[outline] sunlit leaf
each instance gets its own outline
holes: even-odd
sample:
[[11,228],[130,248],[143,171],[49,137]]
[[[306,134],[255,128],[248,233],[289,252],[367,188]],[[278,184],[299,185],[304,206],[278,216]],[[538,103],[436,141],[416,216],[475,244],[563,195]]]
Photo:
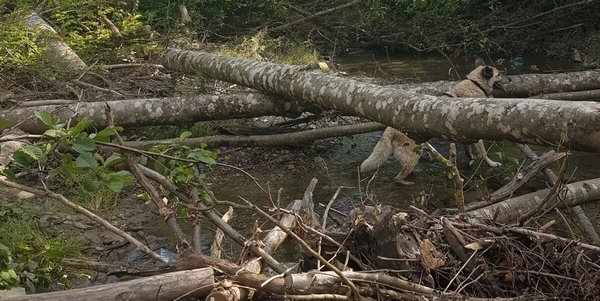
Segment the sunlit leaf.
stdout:
[[34,160],[38,160],[44,157],[44,153],[39,147],[31,145],[23,145],[23,147],[21,147],[21,151],[22,151]]
[[46,125],[50,127],[51,125],[52,127],[53,122],[51,114],[47,111],[37,111],[33,114]]
[[72,135],[76,135],[80,133],[89,127],[93,122],[86,116],[81,120],[79,121],[77,125],[76,125],[70,129],[70,134]]
[[179,141],[182,142],[186,140],[188,138],[192,136],[192,133],[189,131],[185,131],[180,134]]

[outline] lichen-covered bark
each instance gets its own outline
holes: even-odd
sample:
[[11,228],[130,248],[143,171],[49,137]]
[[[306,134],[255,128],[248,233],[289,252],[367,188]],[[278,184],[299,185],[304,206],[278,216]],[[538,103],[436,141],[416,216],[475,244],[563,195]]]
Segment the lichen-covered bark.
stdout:
[[[206,95],[183,98],[163,98],[141,99],[110,101],[107,103],[111,106],[116,124],[123,127],[158,125],[173,125],[192,124],[199,121],[220,120],[234,118],[246,118],[270,115],[296,117],[302,112],[313,109],[310,104],[300,101],[283,100],[278,96],[251,92],[249,93],[238,93],[223,95]],[[71,124],[74,124],[82,118],[86,116],[91,119],[96,127],[107,127],[104,102],[83,102],[69,105],[52,105],[5,110],[0,112],[0,119],[7,119],[16,123],[27,120],[18,127],[27,133],[43,133],[47,128],[42,122],[35,118],[31,118],[34,111],[46,110],[59,117],[63,121],[73,118]]]
[[486,99],[435,97],[372,84],[367,84],[334,76],[304,71],[299,66],[287,66],[244,59],[239,59],[201,52],[183,51],[175,49],[168,49],[163,53],[162,62],[166,68],[187,72],[200,72],[208,76],[268,92],[308,101],[349,114],[365,117],[413,134],[463,141],[475,139],[505,140],[545,145],[564,145],[576,150],[600,152],[600,104],[593,102],[569,102],[549,100],[523,99]]
[[[504,98],[528,97],[542,94],[579,91],[600,89],[600,70],[587,70],[587,71],[553,74],[534,74],[512,75],[510,77],[512,81],[507,87],[507,92],[497,91],[494,92],[494,96]],[[411,92],[437,96],[441,96],[445,92],[449,91],[459,81],[436,81],[438,82],[393,85],[387,87],[395,88]]]

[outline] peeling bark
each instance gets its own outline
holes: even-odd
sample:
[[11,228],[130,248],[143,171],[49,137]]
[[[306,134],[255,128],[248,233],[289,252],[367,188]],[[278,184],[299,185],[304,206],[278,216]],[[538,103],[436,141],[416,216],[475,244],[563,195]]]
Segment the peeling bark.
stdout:
[[[223,95],[207,95],[184,98],[157,98],[108,101],[108,105],[113,109],[115,123],[120,126],[127,127],[157,125],[177,125],[192,124],[199,121],[218,120],[238,118],[248,118],[269,115],[296,117],[305,111],[315,110],[314,106],[300,101],[281,100],[281,97],[254,92]],[[104,102],[82,102],[65,105],[52,105],[11,109],[0,111],[0,119],[10,120],[17,123],[27,120],[19,125],[20,130],[30,133],[42,133],[48,128],[40,120],[31,117],[35,111],[46,110],[59,117],[63,122],[72,118],[72,125],[86,116],[93,121],[95,127],[107,127]]]
[[459,141],[471,141],[475,139],[505,140],[543,145],[566,145],[574,150],[600,152],[600,104],[592,102],[570,102],[550,100],[523,99],[463,98],[438,97],[418,94],[318,73],[304,71],[302,67],[281,65],[245,59],[240,59],[201,52],[183,51],[175,49],[167,49],[162,56],[162,64],[169,69],[187,72],[199,72],[211,77],[239,84],[270,93],[274,93],[296,99],[306,100],[324,107],[335,109],[346,114],[362,116],[402,130],[410,134]]

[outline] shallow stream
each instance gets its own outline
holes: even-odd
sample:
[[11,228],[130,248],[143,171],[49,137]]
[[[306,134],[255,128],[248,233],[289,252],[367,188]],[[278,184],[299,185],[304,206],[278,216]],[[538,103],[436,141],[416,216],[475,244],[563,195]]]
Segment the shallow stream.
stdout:
[[[343,189],[334,204],[334,208],[345,212],[358,205],[361,199],[371,203],[365,194],[367,185],[369,193],[373,193],[378,202],[404,209],[413,204],[420,206],[422,200],[428,200],[428,209],[443,207],[455,208],[452,202],[453,185],[446,175],[446,170],[440,163],[424,155],[412,175],[407,179],[415,184],[407,186],[397,184],[392,180],[398,171],[398,164],[391,160],[382,166],[376,179],[370,183],[366,180],[358,184],[357,167],[370,153],[382,133],[378,132],[314,142],[318,147],[310,146],[303,150],[291,149],[286,153],[276,150],[268,154],[267,158],[291,157],[284,160],[263,160],[247,169],[265,189],[269,186],[273,199],[277,199],[277,190],[282,186],[281,207],[285,206],[294,199],[300,199],[313,176],[319,180],[314,193],[315,209],[322,214],[325,205],[329,202],[339,186],[352,187]],[[339,68],[351,74],[361,74],[372,76],[427,81],[459,79],[452,69],[452,65],[463,78],[472,63],[460,62],[451,63],[442,57],[431,56],[427,57],[390,58],[380,55],[365,55],[340,59]],[[486,188],[496,189],[513,177],[516,167],[524,162],[525,156],[510,142],[496,142],[490,153],[492,159],[503,163],[503,167],[491,168],[477,160],[470,165],[462,145],[458,145],[459,168],[468,182],[465,192],[468,201],[482,195]],[[224,172],[231,175],[213,182],[212,188],[216,197],[222,200],[239,202],[241,197],[254,203],[267,206],[266,196],[250,178],[239,172],[227,171],[225,167],[216,167],[215,172]],[[571,182],[592,178],[600,177],[600,154],[574,152],[569,158],[569,169],[566,176]],[[544,70],[562,70],[572,67],[567,63],[533,60],[524,60],[523,71],[528,72],[540,72]],[[248,237],[257,215],[237,210],[230,224]],[[169,232],[164,222],[157,220],[156,224],[150,225],[146,232],[158,236],[166,236]],[[548,184],[543,176],[539,176],[518,193],[530,192],[544,187]],[[275,255],[288,260],[294,260],[293,244],[288,244]],[[448,156],[449,142],[439,139],[432,139],[432,144],[444,155]],[[228,253],[237,258],[238,247],[227,243]],[[212,241],[212,231],[205,229],[206,242]],[[510,68],[506,59],[503,66],[512,74],[520,72]],[[540,156],[546,148],[532,147]],[[294,152],[303,152],[306,156],[293,156]],[[556,173],[559,167],[555,164],[551,166]],[[515,157],[519,164],[511,163]],[[254,152],[249,149],[240,152]],[[208,223],[204,223],[209,228],[213,228]],[[263,230],[271,227],[264,225]]]

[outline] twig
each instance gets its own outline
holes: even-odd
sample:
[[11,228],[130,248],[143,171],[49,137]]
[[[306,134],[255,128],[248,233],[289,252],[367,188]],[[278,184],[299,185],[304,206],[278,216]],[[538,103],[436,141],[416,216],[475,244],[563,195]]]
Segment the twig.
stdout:
[[[435,155],[436,159],[449,169],[452,175],[453,180],[455,188],[454,196],[459,214],[464,214],[465,210],[463,188],[462,189],[464,180],[461,178],[460,173],[456,165],[456,147],[454,143],[450,143],[450,156],[451,160],[447,159],[436,150],[428,141],[422,144]],[[454,161],[451,159],[454,158]]]
[[336,199],[342,188],[350,188],[352,187],[339,186],[335,193],[334,194],[331,199],[328,203],[323,214],[323,216],[322,229],[326,229],[326,226],[328,214],[331,207],[331,206]]
[[562,183],[564,172],[566,171],[567,163],[567,159],[565,159],[562,164],[560,173],[553,186],[549,192],[543,200],[533,209],[521,215],[517,220],[517,225],[522,225],[526,224],[529,219],[543,208],[552,200],[557,197],[557,193],[559,189],[564,184]]
[[551,234],[534,231],[528,229],[522,228],[509,228],[505,229],[511,232],[534,237],[539,238],[541,237],[553,240],[557,240],[587,249],[595,251],[600,253],[600,247],[595,246],[588,244],[561,237]]
[[[167,224],[175,236],[180,251],[184,251],[190,246],[185,237],[175,218],[175,213],[165,205],[157,189],[152,185],[139,167],[133,154],[125,151],[124,156],[132,172],[138,181],[148,193],[152,201],[158,209],[160,216],[164,218]],[[110,106],[106,102],[106,112],[107,122],[109,126],[114,126],[114,122]],[[114,136],[119,145],[124,145],[123,141],[120,135],[116,131]]]
[[123,96],[124,95],[112,89],[108,89],[100,87],[87,83],[81,81],[76,79],[74,79],[70,81],[77,86],[81,87],[82,88],[87,88],[97,90],[102,92],[111,93],[119,96]]
[[359,0],[355,0],[353,1],[345,4],[316,13],[312,14],[308,16],[289,23],[271,29],[271,31],[276,31],[284,29],[289,27],[306,21],[312,19],[328,14],[332,13],[338,10],[346,8],[354,5],[360,2]]
[[285,227],[278,221],[273,218],[267,213],[252,203],[240,197],[244,201],[250,206],[252,207],[254,211],[279,227],[291,237],[295,240],[309,253],[316,258],[332,271],[336,273],[342,280],[345,283],[350,287],[353,293],[356,300],[361,300],[361,296],[357,288],[351,280],[350,280],[336,267],[323,258],[321,255],[316,252],[302,239],[289,229]]
[[[211,248],[211,255],[209,256],[216,258],[220,258],[221,256],[222,247],[221,246],[224,234],[223,235],[223,231],[219,228],[217,228],[215,232],[213,242]],[[233,208],[229,207],[228,211],[223,215],[222,220],[227,223],[232,216],[233,214]]]

